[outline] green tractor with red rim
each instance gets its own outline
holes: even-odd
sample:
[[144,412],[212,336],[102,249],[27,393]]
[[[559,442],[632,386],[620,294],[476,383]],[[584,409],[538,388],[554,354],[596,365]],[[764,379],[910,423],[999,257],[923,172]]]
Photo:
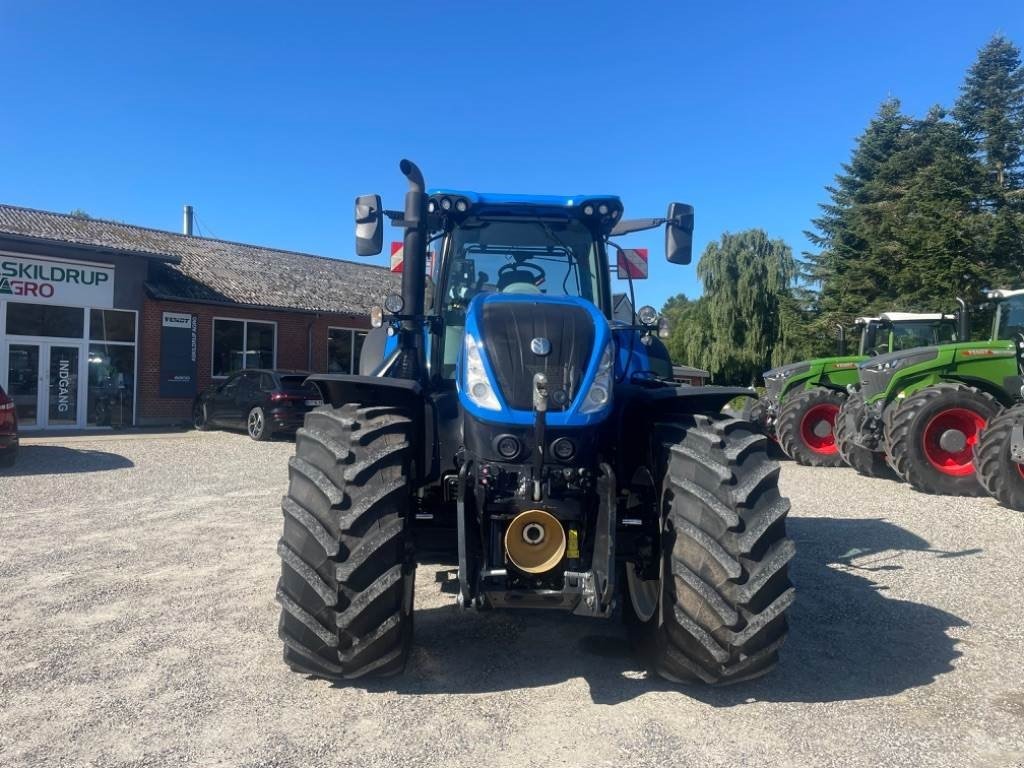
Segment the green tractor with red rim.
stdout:
[[765,432],[776,441],[788,456],[804,466],[843,466],[844,458],[838,446],[837,417],[847,397],[848,387],[858,382],[858,364],[877,355],[924,345],[941,343],[956,339],[956,321],[951,314],[888,312],[878,316],[857,318],[855,327],[861,336],[857,355],[847,355],[844,329],[840,325],[837,356],[813,359],[779,367],[764,373],[766,391],[764,399],[748,403],[746,416],[761,425]]
[[[989,462],[986,478],[979,478],[974,455],[983,448],[978,443],[987,423],[1020,398],[1022,380],[1016,339],[1024,332],[1024,290],[995,290],[987,293],[996,305],[991,335],[987,341],[965,341],[893,352],[862,363],[859,368],[859,391],[851,394],[841,418],[856,451],[871,458],[875,466],[883,459],[900,477],[919,490],[930,493],[973,496],[982,494],[990,483],[994,488],[1002,481],[997,462]],[[961,338],[968,338],[966,311],[961,311]]]

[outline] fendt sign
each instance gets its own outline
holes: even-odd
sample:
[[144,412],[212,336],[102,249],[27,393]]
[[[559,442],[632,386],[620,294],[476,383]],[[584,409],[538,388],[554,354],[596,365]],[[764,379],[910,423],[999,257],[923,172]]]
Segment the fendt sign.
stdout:
[[31,257],[0,253],[0,299],[13,298],[46,303],[103,308],[113,308],[114,276],[114,267],[84,262],[50,259],[43,257]]

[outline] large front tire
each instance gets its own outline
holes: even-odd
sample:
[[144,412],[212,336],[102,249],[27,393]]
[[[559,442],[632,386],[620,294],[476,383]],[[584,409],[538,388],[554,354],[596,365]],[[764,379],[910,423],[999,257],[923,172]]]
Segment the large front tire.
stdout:
[[886,426],[885,437],[886,450],[891,464],[899,476],[916,489],[927,493],[948,495],[975,496],[983,494],[984,490],[978,481],[973,458],[973,448],[987,421],[996,415],[999,409],[998,403],[988,394],[959,383],[939,383],[910,395],[896,407]]
[[674,682],[726,684],[761,676],[774,665],[787,634],[787,611],[794,593],[788,577],[788,564],[796,549],[784,530],[790,502],[778,492],[779,465],[766,455],[767,439],[748,422],[719,415],[684,416],[678,424],[656,426],[655,462],[659,464],[661,532],[660,561],[645,578],[636,564],[627,563],[626,618],[635,642],[659,675]]
[[875,452],[853,441],[864,419],[865,405],[862,393],[852,392],[841,407],[835,423],[835,440],[840,455],[844,461],[861,474],[870,477],[893,477],[892,472],[887,463],[883,452]]
[[396,674],[404,669],[411,645],[414,572],[415,566],[407,533],[411,512],[410,467],[410,419],[398,409],[351,404],[338,408],[323,406],[309,413],[296,436],[296,454],[289,463],[290,485],[283,502],[284,532],[277,548],[283,564],[276,597],[282,608],[278,632],[284,644],[284,660],[293,670],[332,680]]
[[1018,511],[1024,511],[1024,466],[1013,461],[1010,454],[1010,438],[1012,429],[1015,424],[1024,420],[1024,404],[1018,404],[1003,411],[989,421],[974,449],[974,460],[979,481],[986,491],[1005,507]]
[[788,456],[802,465],[822,467],[838,467],[843,465],[843,459],[838,450],[835,438],[835,426],[839,410],[846,398],[845,393],[823,387],[814,387],[787,395],[780,409],[776,430],[779,443]]

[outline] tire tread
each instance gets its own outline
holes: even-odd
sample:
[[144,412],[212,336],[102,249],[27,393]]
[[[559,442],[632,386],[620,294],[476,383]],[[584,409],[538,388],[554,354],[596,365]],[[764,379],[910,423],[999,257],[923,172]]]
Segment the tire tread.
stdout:
[[406,531],[411,508],[408,479],[410,420],[397,408],[345,405],[340,407],[322,406],[310,411],[296,437],[296,455],[289,460],[289,489],[282,501],[285,531],[277,547],[283,565],[275,599],[281,604],[280,631],[285,663],[294,670],[318,677],[334,680],[399,673],[404,668],[412,642],[411,591],[415,568]]

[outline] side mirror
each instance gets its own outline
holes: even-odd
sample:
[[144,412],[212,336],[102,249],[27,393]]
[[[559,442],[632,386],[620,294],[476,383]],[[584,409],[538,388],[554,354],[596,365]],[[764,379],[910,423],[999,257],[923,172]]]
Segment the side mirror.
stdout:
[[682,203],[670,203],[668,209],[666,231],[666,259],[670,262],[676,264],[689,264],[692,259],[692,244],[694,224],[694,206]]
[[355,203],[356,249],[356,254],[363,257],[378,255],[383,249],[382,202],[379,194],[357,196]]
[[658,337],[662,339],[667,339],[671,337],[671,325],[669,319],[663,315],[658,322]]

